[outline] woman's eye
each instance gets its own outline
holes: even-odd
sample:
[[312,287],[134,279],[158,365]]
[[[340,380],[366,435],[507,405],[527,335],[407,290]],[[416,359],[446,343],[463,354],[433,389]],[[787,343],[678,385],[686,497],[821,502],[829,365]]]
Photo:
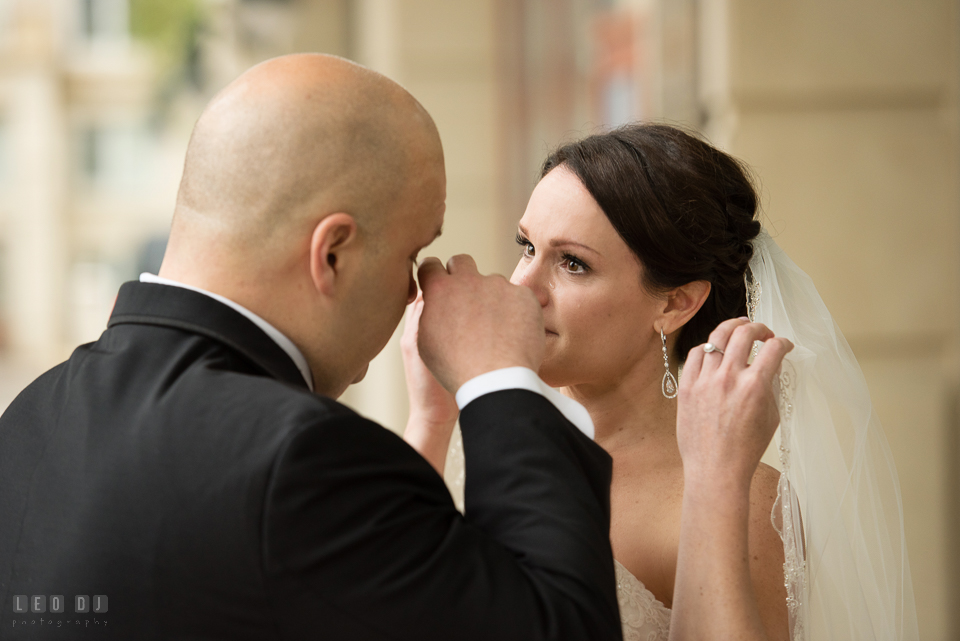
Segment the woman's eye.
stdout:
[[527,257],[533,257],[535,253],[535,249],[530,241],[523,237],[518,234],[516,238],[516,241],[522,248],[523,255]]
[[587,272],[588,270],[587,266],[580,260],[571,256],[564,256],[563,266],[566,271],[573,274],[582,274]]

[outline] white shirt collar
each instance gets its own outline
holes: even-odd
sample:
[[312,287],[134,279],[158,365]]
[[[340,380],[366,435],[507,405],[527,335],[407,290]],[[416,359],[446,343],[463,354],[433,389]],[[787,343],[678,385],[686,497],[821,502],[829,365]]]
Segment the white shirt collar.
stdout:
[[298,368],[311,391],[313,391],[313,381],[311,372],[305,357],[293,342],[272,325],[255,313],[227,298],[217,294],[192,286],[146,272],[141,274],[139,278],[140,282],[165,285],[183,288],[208,296],[221,303],[230,307],[244,316],[259,327],[263,331],[282,349],[288,354]]

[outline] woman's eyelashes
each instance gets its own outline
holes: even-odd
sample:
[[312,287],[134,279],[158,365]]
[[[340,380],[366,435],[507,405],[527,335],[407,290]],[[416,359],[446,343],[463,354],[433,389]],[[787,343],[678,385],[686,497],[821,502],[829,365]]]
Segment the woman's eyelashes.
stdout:
[[[570,253],[565,252],[561,256],[561,264],[564,270],[571,274],[577,275],[586,273],[590,271],[590,266],[578,257]],[[517,244],[523,247],[523,257],[531,258],[535,256],[535,248],[531,242],[521,234],[519,232],[516,237]]]
[[517,244],[523,247],[523,255],[531,258],[534,254],[534,248],[531,242],[526,239],[523,235],[518,232],[516,236],[516,240]]

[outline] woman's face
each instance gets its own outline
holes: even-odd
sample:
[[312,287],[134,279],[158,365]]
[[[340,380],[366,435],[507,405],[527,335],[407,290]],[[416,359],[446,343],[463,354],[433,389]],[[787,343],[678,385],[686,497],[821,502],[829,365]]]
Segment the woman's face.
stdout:
[[584,384],[606,386],[622,381],[631,371],[662,369],[660,338],[654,326],[664,302],[648,294],[641,284],[641,265],[588,191],[573,173],[562,166],[549,172],[537,185],[520,222],[517,240],[523,251],[510,282],[532,288],[542,306],[546,333],[546,355],[539,375],[554,388]]

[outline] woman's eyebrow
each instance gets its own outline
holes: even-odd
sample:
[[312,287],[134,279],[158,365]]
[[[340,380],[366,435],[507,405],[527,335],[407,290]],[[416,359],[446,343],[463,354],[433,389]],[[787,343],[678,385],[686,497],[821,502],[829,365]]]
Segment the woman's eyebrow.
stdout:
[[[582,248],[599,256],[600,252],[582,243],[575,241],[561,238],[559,239],[552,239],[549,243],[550,247],[571,246],[576,246]],[[522,225],[518,224],[518,229],[522,235],[528,237],[529,235]]]
[[570,246],[574,246],[579,247],[600,256],[600,253],[594,249],[582,243],[570,240],[564,239],[552,239],[549,244],[553,247]]

